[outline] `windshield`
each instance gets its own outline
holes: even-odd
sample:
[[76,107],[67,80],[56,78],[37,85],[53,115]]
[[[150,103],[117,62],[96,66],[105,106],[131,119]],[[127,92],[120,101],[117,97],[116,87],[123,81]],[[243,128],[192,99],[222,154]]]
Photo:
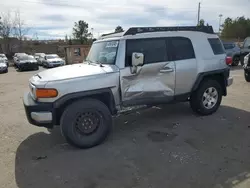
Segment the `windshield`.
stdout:
[[115,40],[117,41],[113,41],[99,42],[93,44],[87,57],[86,60],[92,62],[104,64],[115,64],[116,55],[119,42],[119,41]]
[[0,54],[0,58],[5,58],[6,56],[4,54]]
[[20,58],[18,59],[23,60],[34,60],[34,57],[32,56],[20,56]]
[[58,58],[58,55],[47,55],[46,57],[47,59],[51,59]]

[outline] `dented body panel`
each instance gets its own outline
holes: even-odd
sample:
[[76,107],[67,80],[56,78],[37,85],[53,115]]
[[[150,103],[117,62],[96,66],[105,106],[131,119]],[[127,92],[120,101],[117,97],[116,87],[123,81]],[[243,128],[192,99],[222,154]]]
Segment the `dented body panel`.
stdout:
[[131,73],[131,69],[132,68],[128,67],[120,71],[121,94],[122,98],[122,103],[126,105],[139,104],[144,104],[148,102],[146,101],[153,100],[172,100],[175,93],[175,62],[161,62],[163,63],[148,64],[137,68],[137,72],[134,74]]

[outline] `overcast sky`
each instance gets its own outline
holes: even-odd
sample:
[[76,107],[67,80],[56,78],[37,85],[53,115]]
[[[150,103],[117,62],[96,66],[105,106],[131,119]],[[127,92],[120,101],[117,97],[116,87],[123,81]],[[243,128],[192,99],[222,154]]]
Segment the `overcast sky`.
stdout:
[[[9,10],[13,13],[15,10],[19,9],[21,13],[21,17],[25,22],[27,27],[31,27],[29,34],[30,37],[34,37],[36,33],[39,39],[64,38],[67,33],[68,36],[72,35],[72,28],[75,22],[79,20],[84,20],[89,24],[89,28],[93,28],[95,38],[100,34],[113,31],[117,25],[121,25],[125,30],[131,26],[165,26],[188,25],[197,25],[197,18],[198,0],[114,0],[1,0],[0,12],[5,12]],[[223,20],[227,17],[234,17],[243,16],[250,17],[249,4],[249,0],[201,0],[201,18],[213,26],[215,31],[218,31],[219,21],[219,14],[223,15]]]

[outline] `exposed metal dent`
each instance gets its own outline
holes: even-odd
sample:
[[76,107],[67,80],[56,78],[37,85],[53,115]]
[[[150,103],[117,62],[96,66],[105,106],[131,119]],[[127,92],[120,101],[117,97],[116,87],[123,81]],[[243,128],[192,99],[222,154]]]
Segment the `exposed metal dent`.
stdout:
[[[122,101],[134,101],[138,100],[142,101],[147,99],[152,98],[152,100],[162,99],[171,98],[174,96],[175,91],[175,69],[174,62],[163,62],[165,63],[146,64],[141,67],[137,67],[136,73],[132,75],[130,66],[121,71],[121,79]],[[165,72],[160,71],[164,70],[165,67],[169,68],[174,71]]]

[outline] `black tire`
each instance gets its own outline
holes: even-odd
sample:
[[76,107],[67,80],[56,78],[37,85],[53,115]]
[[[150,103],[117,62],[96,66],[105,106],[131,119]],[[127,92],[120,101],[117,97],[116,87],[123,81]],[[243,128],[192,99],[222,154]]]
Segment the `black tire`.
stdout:
[[8,73],[8,69],[6,69],[5,73]]
[[244,56],[242,55],[240,57],[240,61],[242,67],[244,64]]
[[[202,81],[198,89],[192,93],[191,97],[190,98],[190,105],[193,111],[198,114],[203,116],[210,115],[217,111],[221,103],[222,97],[222,88],[220,84],[215,80],[204,80],[206,81]],[[204,97],[203,95],[208,88],[214,88],[217,92],[217,101],[212,108],[209,109],[204,106],[203,101]]]
[[39,70],[39,66],[38,66],[33,69],[35,70]]
[[233,57],[233,61],[232,66],[238,66],[240,61],[240,58],[238,56],[234,56],[236,57]]
[[250,82],[250,73],[248,71],[244,70],[244,75],[246,82]]
[[[105,104],[98,100],[89,98],[77,101],[67,107],[63,113],[60,121],[62,134],[71,145],[81,148],[90,148],[100,144],[106,139],[112,128],[112,117],[110,112],[108,108]],[[88,125],[85,121],[91,122],[96,119],[90,119],[91,113],[95,115],[99,118],[98,124],[91,133],[83,133],[83,131],[86,131],[86,127],[91,127],[89,123]],[[80,129],[77,125],[77,121],[80,125]],[[94,128],[96,125],[91,124]],[[84,125],[83,120],[86,124],[86,126]],[[90,116],[85,115],[87,114]],[[85,119],[84,115],[86,116]]]

